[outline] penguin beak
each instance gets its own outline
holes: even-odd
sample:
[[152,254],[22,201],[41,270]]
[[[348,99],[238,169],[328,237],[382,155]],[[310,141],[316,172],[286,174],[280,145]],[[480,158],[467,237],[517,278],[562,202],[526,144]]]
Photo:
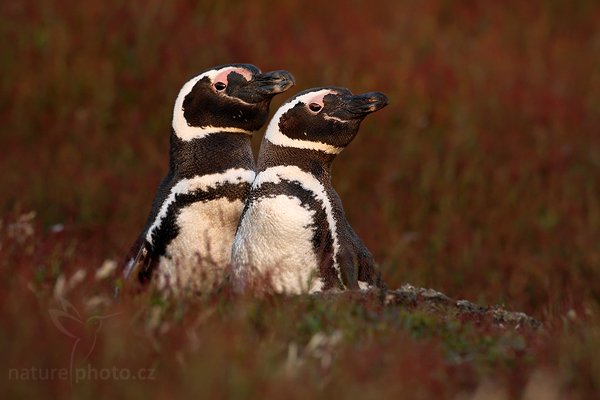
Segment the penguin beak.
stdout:
[[255,76],[254,80],[249,84],[250,88],[254,89],[257,93],[266,96],[278,94],[284,92],[295,84],[295,80],[292,74],[284,70],[278,70],[269,72]]
[[350,96],[345,102],[346,104],[344,108],[350,113],[357,117],[362,118],[368,114],[379,110],[388,104],[388,98],[383,93],[377,92],[371,92],[363,94]]

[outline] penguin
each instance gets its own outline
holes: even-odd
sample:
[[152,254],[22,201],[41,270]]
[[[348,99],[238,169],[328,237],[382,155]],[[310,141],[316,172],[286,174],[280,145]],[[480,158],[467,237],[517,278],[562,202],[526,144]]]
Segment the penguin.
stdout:
[[183,85],[175,101],[170,138],[170,159],[167,173],[160,183],[144,228],[129,252],[124,270],[125,283],[138,281],[144,284],[155,278],[159,290],[169,289],[175,292],[199,292],[219,284],[230,261],[232,240],[251,184],[255,177],[255,162],[250,143],[252,135],[267,122],[271,98],[294,85],[294,78],[289,72],[281,70],[263,73],[252,64],[229,64],[215,67],[192,78]]
[[257,172],[240,219],[232,247],[232,278],[234,286],[239,292],[252,285],[268,284],[275,292],[291,294],[310,293],[328,290],[386,288],[372,255],[347,221],[341,200],[331,183],[332,164],[338,154],[354,139],[364,118],[387,105],[388,101],[384,94],[377,92],[354,95],[347,88],[323,87],[303,91],[282,105],[270,121],[260,148],[257,165]]

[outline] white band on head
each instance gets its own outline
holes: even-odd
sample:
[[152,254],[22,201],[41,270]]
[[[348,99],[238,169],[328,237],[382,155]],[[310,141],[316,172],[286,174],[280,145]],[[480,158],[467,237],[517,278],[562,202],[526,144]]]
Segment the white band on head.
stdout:
[[308,103],[314,102],[310,100],[315,100],[322,105],[323,98],[328,94],[337,92],[329,89],[323,89],[318,91],[306,93],[283,105],[279,108],[271,120],[265,134],[265,139],[275,145],[321,151],[330,154],[339,154],[344,149],[325,143],[321,142],[297,139],[291,138],[283,134],[279,127],[279,123],[282,116],[299,103],[309,104]]
[[[183,85],[176,99],[174,107],[172,125],[175,134],[181,139],[185,141],[190,141],[194,139],[200,139],[217,132],[228,132],[243,133],[251,136],[254,132],[235,127],[193,126],[188,125],[184,115],[183,104],[185,97],[189,94],[196,83],[203,78],[208,77],[213,82],[215,78],[227,77],[230,72],[236,72],[243,76],[248,80],[252,78],[249,71],[245,69],[236,67],[225,67],[227,68],[209,70],[191,79]],[[247,104],[240,99],[229,97],[242,103]]]

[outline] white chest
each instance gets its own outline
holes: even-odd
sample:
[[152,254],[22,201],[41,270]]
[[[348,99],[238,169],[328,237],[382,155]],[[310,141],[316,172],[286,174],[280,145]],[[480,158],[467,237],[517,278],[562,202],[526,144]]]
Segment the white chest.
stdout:
[[239,218],[243,208],[243,204],[240,200],[230,201],[224,197],[213,201],[195,203],[180,210],[177,217],[177,224],[179,232],[175,239],[171,241],[167,247],[165,256],[161,257],[158,269],[159,281],[159,286],[164,285],[168,281],[171,285],[175,283],[177,287],[183,286],[200,288],[214,282],[216,278],[221,277],[230,263],[231,247]]
[[[225,197],[207,201],[194,203],[177,210],[175,224],[179,229],[177,236],[168,244],[165,255],[160,258],[157,270],[157,283],[160,289],[169,286],[178,289],[188,287],[200,289],[220,280],[230,263],[231,245],[243,206],[243,200],[229,200]],[[193,193],[197,191],[208,191],[221,185],[251,183],[255,176],[254,171],[241,168],[232,168],[219,173],[198,176],[180,181],[172,187],[167,197],[161,206],[156,218],[147,231],[146,240],[152,244],[154,231],[159,230],[169,211],[175,204],[177,195]]]
[[321,290],[322,284],[318,277],[318,258],[314,251],[312,240],[313,236],[313,219],[315,211],[303,206],[298,198],[282,195],[260,198],[251,204],[240,223],[239,229],[233,244],[232,260],[235,270],[236,279],[245,280],[253,272],[268,276],[275,290],[281,292],[293,293],[312,292]]

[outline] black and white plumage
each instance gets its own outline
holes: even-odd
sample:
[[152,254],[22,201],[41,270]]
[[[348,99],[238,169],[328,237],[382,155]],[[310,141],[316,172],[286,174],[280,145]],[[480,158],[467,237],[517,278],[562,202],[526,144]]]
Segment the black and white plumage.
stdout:
[[230,262],[231,244],[243,205],[255,175],[255,164],[250,143],[251,135],[263,126],[268,118],[269,106],[273,96],[286,90],[294,84],[294,78],[286,71],[275,71],[263,74],[255,66],[247,64],[232,64],[215,67],[193,78],[183,85],[175,102],[170,140],[170,157],[168,173],[159,185],[146,225],[130,252],[124,273],[126,280],[133,279],[146,282],[156,273],[158,287],[169,286],[175,290],[184,289],[199,290],[217,282]]
[[346,220],[341,200],[331,184],[331,167],[335,158],[354,138],[365,116],[387,105],[387,98],[381,93],[354,95],[346,88],[327,87],[312,89],[300,93],[280,107],[270,122],[261,146],[255,178],[237,229],[232,251],[233,280],[240,290],[250,281],[266,276],[276,291],[291,293],[312,292],[330,289],[385,287],[371,254]]

